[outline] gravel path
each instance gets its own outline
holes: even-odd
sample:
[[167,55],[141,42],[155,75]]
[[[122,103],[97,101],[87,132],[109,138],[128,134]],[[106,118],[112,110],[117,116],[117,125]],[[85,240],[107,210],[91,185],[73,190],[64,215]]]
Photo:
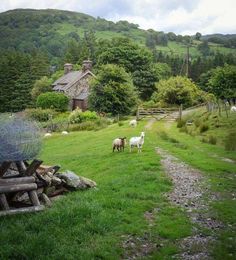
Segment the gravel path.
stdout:
[[[176,256],[177,259],[193,260],[197,259],[211,259],[210,255],[208,251],[208,247],[210,244],[215,242],[214,233],[216,231],[220,228],[222,228],[222,224],[218,222],[209,216],[209,208],[208,203],[209,199],[213,200],[215,198],[210,194],[208,189],[204,183],[204,179],[201,173],[197,170],[180,161],[176,158],[160,148],[156,148],[157,152],[162,158],[161,162],[165,171],[172,180],[174,187],[172,192],[167,195],[171,202],[185,209],[186,213],[193,224],[193,235],[189,237],[185,238],[180,241],[180,248],[182,249],[182,253]],[[201,233],[201,228],[206,228],[209,230],[211,235],[207,236]]]
[[[211,194],[201,172],[191,167],[157,146],[156,151],[161,157],[161,163],[164,170],[172,180],[174,186],[172,192],[166,195],[172,203],[182,208],[186,213],[193,225],[192,231],[192,236],[184,238],[179,241],[179,245],[181,249],[181,253],[174,256],[174,259],[193,260],[207,260],[212,259],[209,252],[209,247],[211,244],[216,242],[215,233],[224,226],[209,215],[209,202],[218,198],[212,194]],[[131,235],[123,237],[124,241],[122,245],[126,252],[123,259],[131,259],[144,258],[150,254],[155,249],[163,246],[162,243],[158,244],[153,243],[149,237],[134,237]],[[151,212],[144,212],[144,216],[149,223],[150,228],[153,224],[155,211],[159,210],[154,208]],[[145,126],[145,130],[149,130],[155,121],[152,117]],[[166,125],[167,129],[172,124],[173,120],[167,120]],[[209,230],[208,235],[201,233],[203,228]]]

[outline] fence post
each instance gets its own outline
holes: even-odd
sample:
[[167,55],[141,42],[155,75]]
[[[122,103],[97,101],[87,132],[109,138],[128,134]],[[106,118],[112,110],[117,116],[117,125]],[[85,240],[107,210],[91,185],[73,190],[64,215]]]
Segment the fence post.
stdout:
[[179,120],[183,119],[182,118],[182,113],[183,105],[181,104],[179,108]]
[[224,103],[225,110],[227,118],[228,118],[228,113],[226,103]]
[[139,119],[139,107],[137,110],[136,117],[137,122]]

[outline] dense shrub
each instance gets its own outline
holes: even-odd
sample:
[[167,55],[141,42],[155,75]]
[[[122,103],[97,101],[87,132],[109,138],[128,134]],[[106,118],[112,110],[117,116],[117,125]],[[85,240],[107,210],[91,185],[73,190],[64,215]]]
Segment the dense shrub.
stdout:
[[227,136],[225,142],[225,149],[231,151],[235,151],[236,149],[236,132],[230,132]]
[[98,120],[90,121],[85,121],[78,124],[71,124],[68,129],[70,131],[85,131],[98,130],[106,127],[110,124],[109,120],[103,119],[96,119]]
[[86,131],[94,130],[96,129],[96,125],[95,122],[89,121],[85,121],[87,122],[83,122],[79,124],[74,124],[69,126],[69,131],[81,131],[88,130]]
[[97,114],[95,113],[97,112],[92,111],[94,112],[87,110],[89,111],[82,112],[81,115],[82,122],[85,121],[90,121],[97,120],[98,118]]
[[185,125],[181,127],[179,131],[181,132],[188,133],[188,129],[186,125]]
[[209,127],[207,124],[204,123],[200,125],[199,129],[200,133],[202,133],[208,131]]
[[56,111],[52,109],[45,109],[37,108],[35,109],[26,109],[25,111],[26,117],[40,122],[45,122],[52,118],[56,115]]
[[185,127],[186,121],[182,119],[178,119],[177,122],[177,128],[182,128],[184,125]]
[[68,130],[69,124],[68,115],[67,113],[63,113],[49,121],[45,126],[46,127],[48,131],[52,132],[56,132],[56,131],[60,132],[61,131]]
[[194,122],[195,126],[198,127],[201,125],[201,120],[199,119],[195,119]]
[[66,111],[68,108],[69,98],[63,94],[61,93],[52,92],[48,92],[39,95],[36,102],[36,106],[41,108],[43,109],[47,109],[49,108],[54,109],[58,111]]
[[184,107],[188,107],[198,103],[198,100],[202,93],[198,87],[189,79],[185,77],[178,76],[176,77],[172,77],[166,80],[160,80],[156,85],[156,89],[157,89],[152,96],[152,100],[156,103],[161,101],[171,105],[178,105],[182,104]]
[[214,136],[210,135],[209,138],[208,142],[213,145],[216,145],[217,141],[217,138]]
[[208,143],[208,139],[205,137],[204,136],[201,140],[201,142],[206,143]]
[[80,123],[87,121],[93,121],[98,119],[99,118],[96,113],[97,112],[88,111],[82,112],[82,110],[78,108],[71,112],[71,114],[69,116],[69,122],[73,124]]

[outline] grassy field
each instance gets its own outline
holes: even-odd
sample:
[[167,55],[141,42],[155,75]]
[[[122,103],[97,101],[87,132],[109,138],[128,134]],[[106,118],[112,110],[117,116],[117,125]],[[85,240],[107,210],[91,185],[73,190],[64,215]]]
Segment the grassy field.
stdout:
[[[69,194],[63,199],[54,203],[53,207],[41,213],[33,215],[16,216],[0,219],[0,259],[113,259],[117,259],[126,253],[122,246],[126,236],[131,235],[137,238],[149,239],[158,249],[152,255],[159,258],[170,255],[178,251],[175,243],[176,239],[190,234],[191,228],[187,218],[181,210],[170,205],[162,194],[171,189],[171,184],[160,168],[160,159],[154,151],[156,136],[152,131],[147,133],[148,140],[142,154],[128,152],[127,150],[123,153],[112,153],[111,145],[112,139],[123,134],[129,137],[140,132],[143,128],[144,121],[137,129],[131,129],[126,126],[115,125],[101,131],[72,133],[68,136],[56,136],[45,141],[44,147],[40,157],[48,164],[60,164],[64,170],[69,169],[80,175],[93,179],[97,182],[97,189]],[[155,217],[156,224],[151,227],[145,218],[144,213],[153,209],[158,207],[158,213]]]
[[[132,29],[128,32],[102,31],[96,31],[95,35],[99,39],[110,39],[114,37],[127,37],[133,39],[137,43],[145,47],[146,35],[146,31],[139,29]],[[167,46],[156,46],[157,51],[162,51],[170,55],[179,55],[184,57],[186,54],[186,46],[185,44],[173,41],[169,41]],[[62,24],[55,24],[54,26],[56,31],[62,35],[65,35],[71,32],[76,32],[82,38],[84,34],[84,29],[81,27],[77,27],[72,24],[68,23],[64,23]],[[220,45],[219,44],[209,43],[211,50],[215,52],[218,51],[222,53],[227,54],[231,53],[235,54],[235,49],[227,48]],[[197,46],[202,42],[194,40],[193,43],[189,49],[190,54],[193,59],[201,55],[197,48]]]
[[[99,131],[81,132],[71,133],[67,136],[56,135],[44,141],[44,146],[40,156],[46,164],[60,164],[63,170],[68,169],[97,182],[97,189],[70,193],[60,200],[54,202],[53,207],[37,214],[19,215],[0,219],[0,259],[118,259],[129,256],[140,250],[140,242],[136,242],[132,248],[124,248],[123,244],[131,236],[134,241],[145,241],[151,244],[153,249],[147,259],[169,259],[178,252],[178,239],[191,235],[192,227],[184,211],[177,207],[171,206],[163,194],[171,190],[172,184],[163,171],[161,167],[159,155],[155,151],[155,147],[160,146],[181,159],[202,170],[211,185],[212,190],[221,194],[223,198],[211,205],[211,214],[225,224],[225,230],[218,234],[220,243],[212,250],[216,259],[233,259],[230,255],[235,253],[236,235],[233,226],[236,222],[236,204],[231,195],[235,188],[235,164],[223,161],[218,158],[227,157],[236,160],[235,152],[225,152],[222,147],[203,143],[197,138],[181,133],[176,129],[175,124],[170,127],[163,123],[156,122],[150,130],[146,130],[145,143],[141,155],[135,151],[130,154],[127,148],[124,153],[112,152],[111,143],[114,138],[120,136],[130,137],[139,134],[144,128],[146,122],[142,120],[136,129],[129,128],[127,121],[122,127],[115,124]],[[161,131],[166,131],[169,136],[176,139],[178,143],[161,138]],[[152,226],[145,216],[146,212],[153,212],[153,221]]]

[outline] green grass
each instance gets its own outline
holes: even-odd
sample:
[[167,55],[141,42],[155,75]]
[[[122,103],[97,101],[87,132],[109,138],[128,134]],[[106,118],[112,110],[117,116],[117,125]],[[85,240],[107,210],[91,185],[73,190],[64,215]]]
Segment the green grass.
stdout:
[[[175,240],[191,233],[191,226],[186,216],[181,210],[170,205],[163,195],[171,189],[171,183],[162,171],[160,165],[160,159],[154,149],[157,140],[155,132],[150,131],[146,132],[148,140],[140,154],[135,151],[131,153],[127,150],[123,153],[112,153],[111,143],[115,137],[123,135],[129,137],[139,134],[144,126],[144,121],[135,129],[130,129],[127,122],[122,126],[114,125],[100,131],[82,132],[71,133],[67,136],[56,135],[44,141],[43,151],[39,157],[43,159],[46,164],[60,164],[63,170],[70,169],[78,174],[92,179],[97,182],[97,189],[71,193],[62,199],[53,203],[53,207],[37,214],[22,215],[0,218],[0,259],[120,259],[124,253],[122,245],[124,235],[131,235],[137,237],[143,237],[147,235],[152,238],[152,242],[158,244],[162,240],[166,241],[164,246],[149,255],[154,256],[169,257],[178,251]],[[144,216],[145,212],[158,207],[160,210],[154,214],[154,224],[151,228]]]
[[[191,234],[192,226],[183,210],[170,204],[163,194],[169,192],[172,187],[171,182],[163,172],[161,167],[159,155],[155,151],[155,147],[159,146],[202,171],[213,192],[220,194],[221,199],[210,204],[210,216],[224,223],[225,229],[216,234],[219,239],[216,246],[211,250],[215,259],[233,259],[232,255],[235,255],[236,233],[234,226],[236,213],[236,204],[232,197],[236,187],[235,164],[223,161],[219,158],[230,158],[236,160],[235,152],[225,151],[220,144],[212,145],[202,142],[198,136],[191,136],[176,129],[176,124],[168,125],[157,121],[150,130],[146,130],[145,143],[141,155],[134,151],[130,154],[127,148],[124,153],[112,152],[111,142],[114,138],[120,136],[130,137],[138,134],[144,129],[145,121],[139,123],[138,128],[132,129],[128,127],[128,123],[126,120],[123,125],[114,124],[100,131],[76,132],[70,133],[67,137],[56,134],[51,138],[44,140],[44,146],[40,158],[44,160],[45,164],[60,164],[63,170],[69,169],[82,176],[88,177],[97,182],[97,188],[79,192],[74,192],[53,203],[53,207],[40,213],[6,217],[0,218],[0,259],[120,259],[125,253],[122,243],[127,235],[138,239],[147,237],[158,247],[149,254],[148,259],[170,259],[175,254],[179,252],[178,240]],[[152,225],[147,221],[144,215],[146,211],[152,211],[155,207]],[[220,131],[218,127],[214,130]],[[214,131],[210,127],[209,131]]]
[[[99,39],[110,39],[114,37],[128,37],[132,39],[137,43],[145,47],[146,35],[146,31],[139,29],[131,29],[127,32],[103,31],[96,31],[96,37]],[[186,54],[186,46],[185,44],[173,41],[168,41],[168,46],[157,46],[156,49],[160,51],[163,51],[170,54],[170,55],[175,54],[185,56]],[[83,37],[84,31],[85,29],[81,27],[78,27],[68,22],[60,24],[55,24],[53,27],[56,31],[62,35],[70,34],[70,32],[74,32],[78,33],[80,37]],[[225,54],[235,53],[235,49],[227,48],[220,45],[219,44],[209,43],[211,50],[215,52],[218,51]],[[193,59],[197,57],[202,55],[201,54],[196,47],[203,42],[194,40],[193,43],[189,49],[190,54]]]
[[[189,120],[193,121],[193,125],[187,126],[187,131],[191,134],[197,136],[197,138],[202,139],[202,137],[206,137],[209,138],[210,136],[214,136],[217,140],[217,144],[223,147],[225,146],[225,139],[226,141],[228,135],[233,132],[236,132],[236,114],[234,113],[230,113],[228,110],[228,118],[226,113],[223,109],[220,116],[218,112],[219,111],[213,111],[215,112],[208,113],[205,108],[204,108],[196,110],[194,113],[187,114],[184,118],[183,116],[183,122],[185,122]],[[208,126],[208,130],[201,133],[201,129],[205,126]]]

